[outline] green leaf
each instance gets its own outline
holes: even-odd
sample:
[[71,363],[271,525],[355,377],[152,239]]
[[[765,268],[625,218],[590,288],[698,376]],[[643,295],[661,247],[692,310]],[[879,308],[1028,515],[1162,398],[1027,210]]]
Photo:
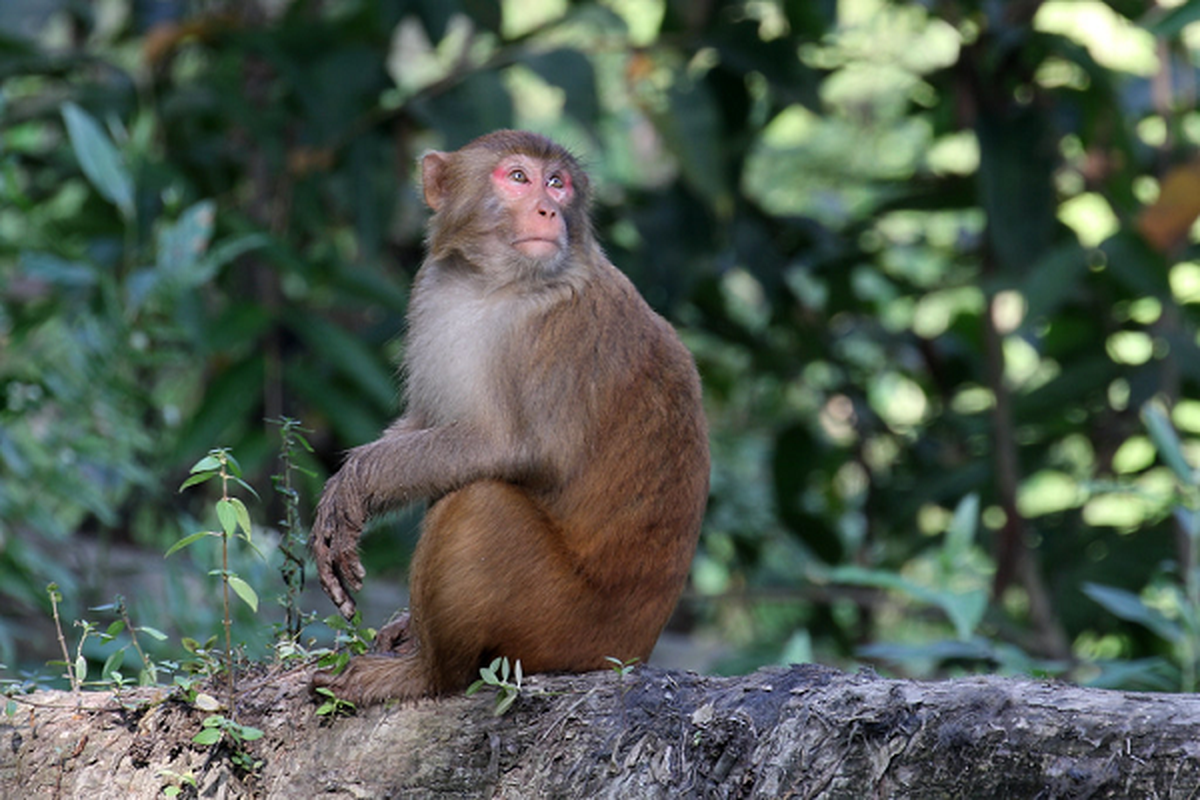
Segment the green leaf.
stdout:
[[251,741],[259,739],[264,736],[264,732],[257,728],[246,725],[240,725],[239,728],[241,738],[247,741]]
[[332,368],[348,378],[358,394],[369,400],[381,411],[388,411],[394,405],[397,393],[393,367],[360,338],[349,334],[345,329],[325,320],[289,315],[288,324],[301,339],[319,356],[329,362]]
[[216,512],[222,528],[227,536],[231,536],[235,533],[237,526],[237,513],[233,505],[231,500],[224,498],[216,502]]
[[959,502],[955,510],[952,520],[946,533],[945,547],[951,559],[955,560],[965,555],[974,540],[979,519],[980,499],[978,493],[970,493]]
[[168,557],[174,553],[208,536],[217,535],[212,532],[206,531],[201,531],[190,535],[178,541],[169,548],[164,555],[164,558]]
[[220,474],[216,472],[196,473],[184,481],[177,491],[181,492],[190,487],[211,480]]
[[1037,263],[1021,280],[1021,293],[1027,300],[1026,318],[1038,324],[1055,312],[1068,300],[1076,289],[1088,277],[1088,263],[1087,254],[1077,242],[1052,248],[1040,257]]
[[110,680],[114,679],[114,673],[119,673],[120,667],[122,666],[125,655],[125,649],[121,648],[113,652],[106,660],[102,668],[101,675],[101,679]]
[[210,454],[198,461],[189,471],[194,474],[201,472],[210,472],[214,474],[218,474],[221,467],[221,460],[215,456]]
[[240,464],[231,452],[226,451],[225,454],[227,470],[233,476],[239,478],[242,476],[242,469]]
[[164,641],[168,638],[166,634],[153,627],[144,625],[138,627],[137,632],[144,633],[157,641]]
[[245,489],[257,500],[261,500],[261,499],[256,490],[248,483],[241,478],[235,477],[233,482]]
[[592,61],[578,49],[563,48],[531,55],[525,59],[525,64],[547,82],[564,90],[566,113],[585,125],[593,124],[599,112],[599,104]]
[[251,586],[238,576],[234,575],[228,576],[229,585],[242,600],[256,613],[258,609],[258,598],[256,593]]
[[124,621],[119,619],[111,623],[103,634],[110,639],[115,637],[124,631],[125,625]]
[[192,742],[205,746],[209,746],[214,745],[220,741],[222,737],[222,731],[217,728],[205,728],[194,736]]
[[1161,9],[1156,9],[1148,14],[1141,21],[1145,28],[1156,37],[1166,39],[1179,36],[1186,27],[1200,20],[1200,0],[1189,0],[1168,10],[1163,13]]
[[500,716],[507,712],[520,694],[514,691],[504,692],[499,699],[494,710],[494,716]]
[[870,570],[851,565],[832,569],[828,575],[832,582],[890,589],[902,592],[919,601],[935,606],[943,611],[955,628],[957,637],[961,640],[969,639],[986,610],[987,602],[986,593],[980,590],[961,592],[938,591],[912,582],[894,573],[882,570]]
[[124,217],[128,220],[134,216],[133,190],[132,182],[118,151],[107,135],[92,117],[73,103],[67,101],[62,108],[62,114],[74,152],[84,174],[101,195],[118,207]]
[[249,513],[243,502],[237,498],[231,498],[230,500],[235,512],[238,525],[244,532],[248,541],[252,533],[252,526]]
[[1142,407],[1141,416],[1148,433],[1164,463],[1187,485],[1194,485],[1196,481],[1196,474],[1184,456],[1180,440],[1166,412],[1157,403],[1148,403]]
[[679,165],[684,179],[692,189],[722,218],[732,210],[733,200],[727,178],[718,107],[707,85],[687,78],[683,75],[676,75],[670,86],[668,94],[669,107],[652,116],[654,123]]
[[75,660],[74,669],[76,680],[80,683],[85,681],[88,673],[88,669],[86,657],[81,654]]
[[271,242],[270,238],[264,234],[249,234],[226,240],[213,246],[205,258],[200,268],[207,277],[215,275],[221,267],[248,252],[268,246]]
[[210,200],[203,200],[186,209],[175,223],[164,227],[160,230],[157,243],[157,266],[160,271],[181,278],[187,286],[196,286],[208,279],[209,275],[195,268],[207,248],[213,232],[215,216],[215,203]]
[[1178,625],[1164,616],[1160,611],[1145,605],[1139,596],[1126,590],[1088,582],[1083,585],[1083,592],[1090,598],[1119,618],[1139,624],[1153,632],[1161,638],[1172,643],[1178,642],[1182,636],[1182,631]]

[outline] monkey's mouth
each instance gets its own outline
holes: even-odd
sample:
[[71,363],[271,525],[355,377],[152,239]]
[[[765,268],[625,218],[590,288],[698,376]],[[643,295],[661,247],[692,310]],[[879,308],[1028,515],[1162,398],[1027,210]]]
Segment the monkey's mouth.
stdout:
[[518,252],[531,257],[542,258],[557,254],[562,246],[557,239],[534,237],[529,237],[514,241],[512,245]]

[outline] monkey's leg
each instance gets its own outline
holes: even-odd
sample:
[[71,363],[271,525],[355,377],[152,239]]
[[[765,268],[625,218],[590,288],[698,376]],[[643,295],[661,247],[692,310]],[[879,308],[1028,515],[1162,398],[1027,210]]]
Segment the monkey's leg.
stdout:
[[657,628],[649,638],[630,634],[637,629],[635,606],[622,592],[609,593],[588,578],[576,555],[568,551],[556,526],[521,488],[498,481],[479,481],[442,497],[426,514],[423,531],[414,556],[410,584],[412,609],[407,631],[413,641],[410,655],[398,657],[364,656],[353,659],[342,675],[317,674],[313,686],[327,686],[342,698],[364,703],[450,693],[464,689],[477,677],[479,667],[498,655],[521,661],[524,672],[583,671],[607,667],[605,656],[646,658]]
[[426,659],[438,693],[463,688],[478,676],[478,668],[499,655],[520,660],[526,673],[550,671],[583,671],[607,667],[605,656],[648,657],[648,646],[632,653],[630,642],[631,617],[628,599],[618,590],[612,594],[590,577],[578,554],[570,552],[557,525],[529,495],[519,487],[499,481],[479,481],[444,497],[429,510],[414,560],[411,584],[413,625],[420,657]]

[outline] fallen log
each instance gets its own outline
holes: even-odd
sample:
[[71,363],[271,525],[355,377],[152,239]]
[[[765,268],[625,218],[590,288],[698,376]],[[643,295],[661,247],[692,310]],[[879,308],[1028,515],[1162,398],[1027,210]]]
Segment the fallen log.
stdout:
[[[483,694],[364,709],[351,716],[319,717],[307,690],[307,672],[299,669],[242,682],[236,722],[263,730],[260,740],[204,746],[192,740],[209,713],[162,689],[101,693],[41,692],[16,698],[16,712],[0,718],[0,798],[150,798],[178,790],[180,797],[294,797],[833,798],[1066,798],[1191,797],[1200,792],[1200,697],[1087,689],[1049,681],[987,677],[916,683],[805,665],[726,679],[642,667],[623,677],[615,672],[527,678],[517,701],[504,716],[493,716],[494,699]],[[230,756],[240,753],[258,766],[243,770]]]

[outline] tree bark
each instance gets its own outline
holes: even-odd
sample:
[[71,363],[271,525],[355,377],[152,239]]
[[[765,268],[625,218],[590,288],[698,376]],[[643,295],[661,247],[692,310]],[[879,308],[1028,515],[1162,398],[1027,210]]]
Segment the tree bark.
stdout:
[[515,705],[503,717],[492,716],[494,695],[457,696],[403,707],[373,707],[336,720],[317,717],[302,670],[272,675],[241,686],[238,722],[263,729],[265,736],[243,747],[261,765],[249,773],[234,766],[228,746],[205,747],[191,742],[207,714],[162,690],[104,693],[41,692],[17,698],[17,713],[0,717],[0,798],[151,798],[171,786],[183,786],[182,797],[627,798],[1035,798],[1194,797],[1200,790],[1200,696],[1091,690],[1045,681],[980,676],[922,684],[806,665],[726,679],[642,667],[622,679],[614,673],[528,678]]

